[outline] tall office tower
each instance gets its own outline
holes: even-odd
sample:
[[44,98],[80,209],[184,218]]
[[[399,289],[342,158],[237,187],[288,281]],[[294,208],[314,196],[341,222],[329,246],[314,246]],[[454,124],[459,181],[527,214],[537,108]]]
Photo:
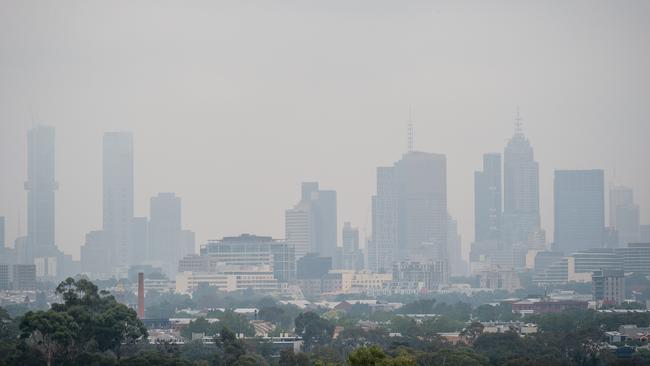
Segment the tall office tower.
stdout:
[[611,186],[609,192],[609,226],[615,229],[617,228],[617,209],[619,206],[634,205],[634,196],[633,191],[631,188],[623,186]]
[[186,255],[195,254],[196,250],[195,239],[195,234],[193,231],[189,230],[183,230],[181,234],[182,238],[182,243],[183,253],[182,257],[185,257]]
[[640,230],[640,210],[638,205],[634,204],[630,204],[626,205],[619,205],[616,209],[616,230],[618,234],[618,238],[619,246],[625,246],[630,243],[636,243],[640,242],[641,235]]
[[163,269],[172,278],[175,276],[178,262],[182,257],[184,250],[182,240],[181,207],[181,199],[173,193],[160,193],[155,197],[151,197],[150,204],[149,243],[148,251],[150,260],[160,261]]
[[538,164],[534,159],[534,153],[529,141],[522,132],[521,125],[521,119],[517,110],[515,130],[513,137],[509,141],[504,152],[504,209],[502,219],[502,225],[503,239],[506,249],[515,246],[525,245],[530,235],[538,230],[540,226],[539,197],[539,169]]
[[133,221],[134,181],[133,150],[133,138],[130,132],[106,132],[103,137],[103,229],[110,238],[111,248],[111,257],[110,261],[113,268],[125,268],[129,263],[129,256],[131,252],[131,230]]
[[617,231],[618,241],[618,245],[622,247],[630,243],[639,242],[641,238],[640,227],[640,211],[639,206],[634,203],[634,195],[632,189],[624,186],[615,186],[610,188],[609,195],[609,215],[610,227]]
[[300,258],[309,252],[315,253],[332,258],[336,257],[337,239],[337,203],[336,192],[332,190],[320,190],[317,182],[303,182],[300,202],[285,212],[285,230],[287,242],[294,246],[296,258]]
[[351,226],[350,222],[345,222],[342,231],[342,269],[351,270],[361,269],[358,266],[360,253],[359,246],[359,229]]
[[450,273],[455,276],[463,276],[467,274],[468,269],[467,262],[462,259],[462,238],[458,231],[458,225],[457,220],[450,216],[448,216],[447,225],[448,226],[447,239],[448,267]]
[[131,230],[131,241],[130,246],[131,252],[129,258],[129,265],[136,265],[143,264],[148,258],[148,218],[146,217],[134,217],[132,221]]
[[373,236],[369,250],[368,267],[374,271],[391,271],[393,262],[411,256],[416,256],[428,259],[447,259],[447,206],[446,183],[446,160],[445,155],[420,152],[409,152],[391,167],[380,167],[377,171],[377,193],[373,198]]
[[55,242],[55,190],[59,187],[55,179],[55,131],[53,127],[45,126],[39,126],[28,130],[28,176],[24,186],[28,193],[28,228],[27,243],[29,250],[28,257],[48,257],[57,253]]
[[650,243],[650,225],[640,225],[640,237],[639,242],[644,243]]
[[4,249],[5,247],[5,218],[4,216],[0,216],[0,250]]
[[497,241],[501,239],[502,192],[501,175],[501,155],[498,153],[483,154],[483,171],[479,171],[475,172],[475,241],[480,242],[488,240]]
[[555,249],[566,253],[595,248],[601,248],[603,244],[604,222],[604,172],[600,170],[555,170],[554,189]]
[[398,230],[398,198],[395,181],[395,173],[393,167],[377,167],[377,194],[372,197],[372,237],[367,246],[367,268],[374,272],[387,272],[392,270],[392,265],[397,256]]

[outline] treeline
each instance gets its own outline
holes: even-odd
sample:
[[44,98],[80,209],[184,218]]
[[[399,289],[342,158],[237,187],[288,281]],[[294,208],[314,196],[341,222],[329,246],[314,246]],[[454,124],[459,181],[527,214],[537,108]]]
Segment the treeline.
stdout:
[[[301,311],[295,307],[281,304],[271,298],[258,298],[254,300],[259,309],[257,318],[273,323],[278,331],[293,331],[304,339],[303,351],[295,354],[292,349],[277,350],[273,345],[259,338],[238,339],[234,333],[243,333],[252,337],[253,329],[247,318],[228,310],[211,312],[208,316],[219,318],[219,322],[211,323],[202,317],[192,322],[181,334],[189,340],[194,332],[213,336],[215,342],[207,344],[197,341],[181,344],[149,344],[147,331],[132,309],[118,302],[108,293],[100,290],[90,281],[67,279],[54,290],[63,302],[46,310],[29,312],[14,318],[0,308],[0,365],[95,365],[99,366],[148,365],[245,366],[251,365],[306,366],[398,366],[402,365],[419,366],[442,365],[448,366],[547,365],[650,365],[650,352],[639,350],[631,358],[621,359],[603,345],[605,331],[617,329],[621,324],[650,325],[649,316],[645,313],[618,314],[597,312],[592,310],[572,310],[561,313],[530,316],[522,320],[539,324],[539,333],[523,337],[513,331],[502,333],[483,333],[483,327],[477,320],[512,320],[516,318],[507,304],[497,306],[483,305],[476,307],[461,302],[449,304],[429,299],[421,299],[408,304],[393,313],[371,312],[367,305],[355,304],[343,311],[331,310]],[[446,342],[438,332],[461,331],[460,343],[454,345]],[[405,314],[437,314],[417,322]],[[215,294],[203,288],[204,296],[210,297]],[[194,301],[210,301],[197,295]]]

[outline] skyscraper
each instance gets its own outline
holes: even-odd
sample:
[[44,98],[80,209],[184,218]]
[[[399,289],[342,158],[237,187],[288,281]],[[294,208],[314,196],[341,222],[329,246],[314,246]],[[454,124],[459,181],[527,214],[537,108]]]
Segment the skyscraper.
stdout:
[[362,269],[358,267],[359,261],[360,253],[359,246],[359,229],[351,226],[350,222],[345,222],[342,231],[342,269]]
[[148,252],[150,260],[160,261],[165,272],[171,277],[175,276],[178,262],[182,257],[185,251],[183,244],[181,216],[181,199],[173,193],[159,193],[156,197],[152,197],[150,201],[150,219],[148,235],[149,237],[149,243]]
[[490,153],[483,156],[483,171],[479,171],[475,172],[475,241],[478,242],[489,240],[497,241],[501,239],[502,194],[501,173],[501,155],[497,153]]
[[28,131],[28,176],[24,186],[28,193],[28,227],[27,244],[29,248],[29,257],[50,256],[57,252],[55,242],[55,190],[58,189],[58,184],[55,180],[55,128],[47,126],[37,126]]
[[323,256],[334,258],[336,254],[338,230],[337,225],[337,204],[336,191],[330,190],[320,190],[317,182],[303,182],[300,202],[285,212],[285,229],[287,242],[294,246],[296,258],[300,258],[308,252],[317,253]]
[[509,141],[504,152],[504,207],[502,227],[504,244],[508,247],[519,246],[528,242],[530,235],[538,231],[540,224],[539,201],[539,169],[538,164],[534,159],[534,153],[529,141],[525,136],[521,128],[521,119],[517,110],[515,130],[513,137]]
[[566,253],[595,248],[601,248],[603,244],[604,222],[604,172],[600,170],[555,170],[554,193],[555,249]]
[[393,261],[412,256],[418,256],[430,259],[447,259],[447,229],[446,159],[444,155],[420,152],[409,152],[391,167],[380,167],[377,171],[377,193],[373,198],[372,240],[370,244],[368,264],[370,269],[376,271],[391,271]]
[[124,268],[129,265],[131,249],[131,231],[133,220],[134,183],[133,146],[133,138],[130,132],[106,132],[103,137],[103,229],[107,234],[111,243],[111,263],[114,268],[120,267]]
[[631,188],[623,186],[611,186],[609,192],[609,226],[613,228],[617,228],[617,208],[620,206],[630,205],[634,204],[634,196],[633,191]]
[[468,267],[466,261],[462,257],[462,238],[458,231],[458,221],[449,215],[447,222],[448,229],[447,236],[447,241],[448,269],[451,274],[455,276],[463,276],[467,274]]
[[5,218],[4,216],[0,216],[0,250],[4,249],[5,247]]
[[634,203],[634,195],[632,189],[624,186],[615,186],[610,188],[609,195],[609,217],[610,227],[614,229],[617,233],[618,241],[619,246],[624,247],[626,244],[639,242],[641,238],[640,225],[640,211],[639,206]]

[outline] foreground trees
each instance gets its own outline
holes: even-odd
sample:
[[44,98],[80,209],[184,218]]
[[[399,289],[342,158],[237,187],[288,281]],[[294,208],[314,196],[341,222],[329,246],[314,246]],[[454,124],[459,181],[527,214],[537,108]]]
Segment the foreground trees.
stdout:
[[91,282],[84,279],[77,281],[69,277],[56,288],[56,292],[65,301],[61,304],[53,304],[51,309],[46,311],[27,312],[23,317],[20,323],[21,339],[34,348],[42,353],[48,365],[52,365],[54,361],[58,360],[62,362],[74,362],[80,355],[110,351],[119,359],[123,345],[133,344],[147,337],[147,331],[134,310],[118,302],[106,292],[99,292],[96,286]]

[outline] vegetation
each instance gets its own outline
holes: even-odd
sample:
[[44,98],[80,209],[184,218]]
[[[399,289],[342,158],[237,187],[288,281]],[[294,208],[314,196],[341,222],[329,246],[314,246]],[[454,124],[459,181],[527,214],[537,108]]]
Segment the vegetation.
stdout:
[[[61,365],[134,366],[157,365],[246,366],[250,365],[307,366],[421,366],[564,365],[568,366],[605,365],[650,365],[650,352],[644,342],[636,342],[642,349],[624,359],[604,346],[605,331],[618,329],[621,324],[650,325],[650,316],[645,313],[602,313],[591,310],[568,310],[561,313],[529,316],[521,318],[513,313],[507,304],[474,306],[463,302],[446,303],[434,298],[416,300],[393,312],[372,312],[367,305],[351,305],[346,310],[328,311],[301,311],[294,306],[284,305],[272,298],[247,294],[223,295],[206,288],[197,289],[197,298],[167,294],[154,294],[149,298],[157,300],[148,309],[171,309],[173,315],[196,306],[197,301],[216,301],[221,307],[210,306],[208,318],[219,318],[214,322],[200,316],[181,331],[181,335],[188,341],[184,344],[150,344],[146,329],[133,310],[117,302],[115,298],[88,281],[68,279],[57,286],[55,292],[62,301],[46,309],[28,311],[16,317],[0,307],[0,365]],[[253,338],[254,332],[249,319],[230,310],[238,304],[258,307],[257,318],[273,324],[279,329],[296,333],[304,339],[303,352],[295,352],[290,348],[279,350],[263,339]],[[507,321],[520,320],[539,324],[539,333],[523,336],[513,331],[502,333],[483,333],[484,327],[479,321]],[[449,343],[437,333],[458,331],[460,338],[457,344]],[[194,332],[214,338],[213,344],[191,339]],[[238,333],[246,334],[246,339],[237,338]],[[415,317],[410,314],[427,314]]]

